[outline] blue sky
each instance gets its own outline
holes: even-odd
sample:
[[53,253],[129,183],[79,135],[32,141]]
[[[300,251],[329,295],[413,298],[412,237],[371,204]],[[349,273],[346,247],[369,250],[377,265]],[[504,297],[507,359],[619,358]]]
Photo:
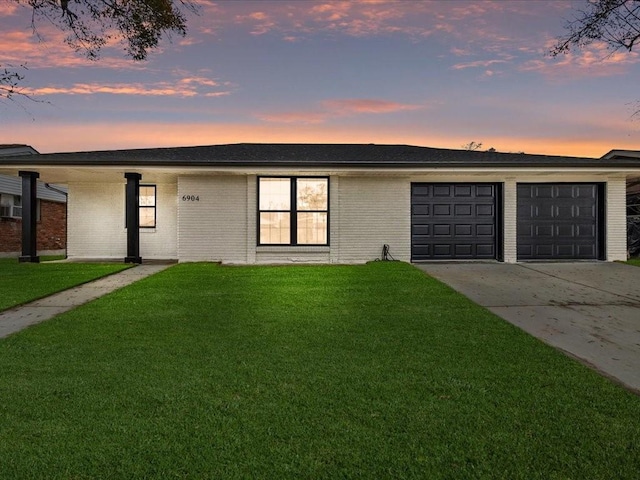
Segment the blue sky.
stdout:
[[639,60],[636,52],[611,54],[601,44],[553,60],[545,55],[579,1],[395,1],[373,0],[351,1],[202,1],[200,16],[189,16],[189,35],[168,40],[143,63],[124,58],[121,45],[114,43],[104,50],[101,59],[93,63],[66,47],[58,31],[43,23],[37,28],[46,41],[41,43],[32,35],[30,11],[7,0],[0,7],[0,64],[27,64],[25,91],[42,102],[7,102],[0,104],[0,143],[27,143],[43,153],[53,152],[250,142],[402,143],[455,149],[472,141],[503,151],[588,156],[600,156],[614,148],[639,149],[640,122],[632,117],[640,92],[638,85]]

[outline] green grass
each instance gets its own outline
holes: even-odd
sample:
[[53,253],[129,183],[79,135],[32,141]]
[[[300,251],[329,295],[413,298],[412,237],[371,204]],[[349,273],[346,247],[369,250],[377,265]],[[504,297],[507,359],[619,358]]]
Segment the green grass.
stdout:
[[0,311],[4,310],[17,305],[23,304],[121,270],[129,267],[121,264],[43,263],[39,264],[27,263],[20,263],[15,259],[0,259]]
[[94,479],[99,478],[243,478],[296,479],[340,478],[561,479],[637,479],[640,462],[640,399],[496,317],[407,264],[378,262],[359,266],[223,267],[211,264],[181,264],[65,314],[0,341],[0,478]]
[[626,261],[626,263],[631,265],[640,266],[640,258],[631,258]]

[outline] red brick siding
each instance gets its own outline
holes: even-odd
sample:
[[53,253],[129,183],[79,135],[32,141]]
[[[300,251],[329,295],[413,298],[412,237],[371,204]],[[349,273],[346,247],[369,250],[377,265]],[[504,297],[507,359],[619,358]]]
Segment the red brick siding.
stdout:
[[[66,204],[42,200],[40,202],[40,219],[37,223],[37,250],[60,250],[66,248]],[[21,240],[22,236],[22,222],[20,219],[8,218],[0,218],[0,252],[20,252],[22,248]]]
[[0,218],[0,252],[21,252],[21,242],[22,224],[21,220],[12,218]]

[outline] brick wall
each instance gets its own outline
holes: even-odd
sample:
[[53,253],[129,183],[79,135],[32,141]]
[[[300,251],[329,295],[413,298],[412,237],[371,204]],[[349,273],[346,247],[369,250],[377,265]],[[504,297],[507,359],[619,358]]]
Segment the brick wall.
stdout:
[[58,250],[66,248],[66,204],[41,200],[40,205],[40,220],[37,225],[37,250]]
[[[37,250],[61,250],[66,248],[66,204],[62,203],[40,200],[40,219],[37,224]],[[17,253],[21,252],[22,248],[21,240],[22,236],[22,220],[14,218],[0,218],[0,252],[5,253]]]
[[0,252],[21,252],[21,242],[22,224],[21,220],[13,218],[0,218]]

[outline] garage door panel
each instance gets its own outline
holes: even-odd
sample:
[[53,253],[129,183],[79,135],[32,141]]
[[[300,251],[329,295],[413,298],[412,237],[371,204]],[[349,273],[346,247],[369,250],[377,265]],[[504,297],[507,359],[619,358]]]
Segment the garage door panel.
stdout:
[[434,237],[451,236],[451,225],[447,224],[441,225],[443,224],[437,224],[433,226],[433,233]]
[[591,258],[596,257],[597,253],[594,246],[592,245],[578,245],[578,251],[577,253],[579,258]]
[[472,195],[472,189],[473,189],[471,185],[454,185],[454,196],[457,197],[471,197]]
[[454,246],[455,256],[459,258],[472,258],[473,254],[473,246],[470,244],[458,244]]
[[552,225],[546,225],[542,224],[544,225],[533,225],[531,226],[533,231],[533,236],[538,237],[553,237],[554,235],[554,226]]
[[[412,184],[412,261],[443,259],[453,259],[496,258],[496,200],[496,186],[492,184]],[[418,215],[427,211],[429,206],[431,215]]]
[[527,236],[529,237],[534,236],[534,226],[532,223],[526,222],[518,222],[518,234],[520,235]]
[[462,217],[469,217],[472,215],[473,209],[473,205],[469,204],[457,204],[459,205],[454,205],[454,212],[455,216]]
[[420,197],[423,196],[430,198],[431,194],[431,189],[430,185],[418,185],[420,184],[416,185],[412,192],[413,194],[414,199],[416,202],[420,201]]
[[426,216],[430,216],[431,214],[431,205],[415,204],[413,206],[413,215],[416,216],[422,215]]
[[559,258],[566,258],[568,259],[576,257],[576,245],[556,245],[555,256]]
[[595,207],[590,205],[588,206],[576,206],[575,212],[574,216],[577,218],[584,218],[595,219],[596,215]]
[[432,255],[432,250],[431,245],[425,245],[427,244],[416,247],[415,246],[415,250],[414,254],[420,256],[431,257]]
[[594,259],[598,259],[600,226],[598,216],[599,189],[597,184],[517,184],[517,254],[519,260]]
[[437,257],[444,258],[451,258],[452,256],[452,245],[450,244],[434,244],[433,247],[433,251],[434,257],[439,258]]
[[553,245],[551,244],[540,244],[535,246],[534,251],[536,256],[541,257],[552,257],[556,255],[556,253]]
[[533,246],[529,244],[524,244],[526,245],[518,245],[517,248],[517,257],[519,258],[532,257],[534,253],[533,250]]
[[572,185],[560,185],[555,187],[556,191],[556,198],[574,198],[578,196],[577,189]]
[[479,237],[495,237],[495,229],[494,225],[482,224],[480,225],[476,225],[476,236]]
[[431,188],[433,188],[433,196],[436,197],[450,197],[451,195],[451,186],[449,185],[435,185]]
[[413,232],[414,237],[421,236],[428,236],[430,235],[431,227],[430,225],[421,225],[417,224],[419,225],[414,225]]
[[577,226],[572,224],[562,224],[556,226],[556,234],[558,237],[571,238],[575,238],[576,236]]
[[596,226],[597,225],[591,224],[577,224],[576,227],[577,232],[576,236],[584,238],[585,237],[593,237],[597,235]]
[[546,198],[553,198],[553,186],[547,185],[542,186],[536,186],[529,190],[529,194],[530,198],[539,198],[537,199]]
[[450,216],[451,214],[452,208],[451,210],[451,205],[447,204],[436,204],[434,205],[433,206],[433,215],[442,217],[443,216]]
[[493,185],[476,185],[475,189],[476,191],[476,197],[495,197],[495,186]]
[[587,199],[594,198],[597,194],[597,186],[593,185],[581,185],[576,188],[575,194],[577,198],[589,198]]
[[454,233],[456,237],[471,237],[473,234],[473,225],[467,224],[461,224],[453,226],[455,229]]
[[477,244],[476,246],[476,250],[477,256],[482,257],[494,257],[495,259],[496,254],[496,250],[495,245],[491,243],[492,244]]
[[488,205],[484,204],[486,205],[476,205],[476,216],[481,217],[494,217],[495,215],[494,209],[494,205]]

